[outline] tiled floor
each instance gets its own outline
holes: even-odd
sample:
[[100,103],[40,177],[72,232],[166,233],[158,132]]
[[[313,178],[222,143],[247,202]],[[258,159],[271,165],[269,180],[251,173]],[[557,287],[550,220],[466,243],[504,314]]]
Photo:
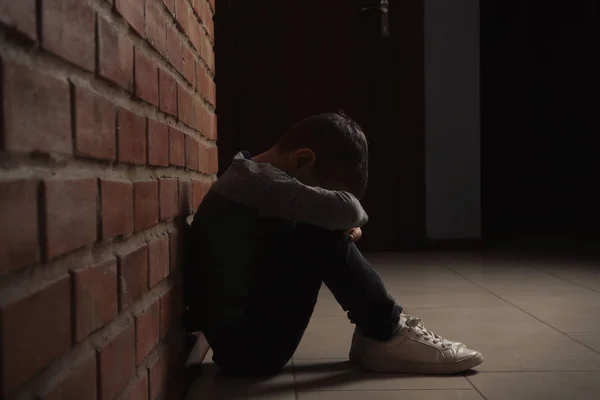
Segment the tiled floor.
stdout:
[[435,254],[372,255],[368,258],[380,273],[390,292],[404,307],[406,313],[421,317],[428,328],[448,338],[461,341],[483,353],[486,361],[473,372],[457,376],[415,376],[367,373],[348,364],[347,356],[353,328],[327,289],[323,289],[315,313],[302,342],[285,372],[274,378],[259,381],[230,379],[221,376],[208,355],[201,374],[192,386],[187,400],[224,399],[268,399],[333,400],[342,399],[471,400],[482,399],[495,400],[600,399],[600,266],[589,262],[467,254]]

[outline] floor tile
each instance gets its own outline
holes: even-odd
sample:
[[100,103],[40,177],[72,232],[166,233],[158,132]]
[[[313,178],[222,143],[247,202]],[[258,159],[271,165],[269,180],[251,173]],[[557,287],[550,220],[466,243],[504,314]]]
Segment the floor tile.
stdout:
[[[492,267],[481,265],[465,265],[452,267],[455,271],[483,288],[496,294],[509,303],[520,308],[553,327],[563,332],[585,332],[593,330],[600,326],[600,293],[544,272],[540,262],[534,263],[540,270],[526,266],[516,266],[509,263]],[[562,271],[569,271],[569,266],[563,266]],[[594,274],[593,270],[589,272],[590,276]]]
[[596,372],[520,372],[516,373],[482,373],[468,378],[487,400],[562,400],[572,398],[584,400],[600,399],[600,373]]
[[320,295],[316,305],[313,313],[313,317],[339,317],[344,318],[346,317],[346,313],[335,299],[333,296]]
[[294,356],[295,359],[347,359],[354,327],[346,317],[313,317],[310,322],[306,330],[303,338]]
[[[574,340],[519,310],[513,307],[429,308],[413,308],[405,309],[406,313],[423,318],[427,328],[452,340],[460,341],[477,350],[482,352],[486,361],[476,370],[485,371],[545,371],[600,370],[600,355]],[[294,357],[298,359],[347,359],[353,328],[345,317],[337,318],[333,317],[323,318],[315,317],[311,322]]]
[[319,392],[302,392],[298,393],[298,400],[362,400],[366,399],[373,400],[395,400],[399,399],[406,400],[485,400],[477,391],[473,390],[403,390],[401,391],[341,391]]
[[486,308],[417,308],[407,311],[423,319],[427,328],[445,337],[462,342],[468,346],[482,352],[485,359],[484,363],[476,368],[479,371],[543,371],[600,370],[600,355],[572,339],[517,309],[510,307],[490,307]]
[[600,328],[600,293],[591,292],[587,290],[583,290],[578,293],[565,293],[560,295],[548,294],[532,294],[528,293],[514,294],[508,294],[502,295],[506,300],[546,323],[562,332],[587,332],[596,330]]
[[503,297],[509,294],[552,295],[575,294],[584,293],[584,289],[579,286],[527,266],[523,266],[512,264],[490,265],[466,265],[454,266],[450,267],[452,271],[484,289]]
[[[442,307],[501,306],[507,304],[504,300],[470,282],[457,274],[447,269],[433,266],[421,266],[417,264],[401,264],[393,267],[390,263],[381,265],[374,262],[374,266],[380,275],[389,293],[401,304],[405,307]],[[324,304],[317,307],[319,316],[335,316],[336,309]]]
[[417,307],[494,307],[507,305],[508,303],[494,295],[477,288],[471,288],[460,290],[446,288],[437,290],[428,288],[424,288],[420,290],[416,289],[395,289],[389,292],[395,300],[406,309]]
[[282,373],[274,377],[262,379],[248,379],[234,378],[223,376],[215,365],[211,363],[207,363],[203,365],[201,374],[192,385],[187,395],[186,400],[220,400],[249,399],[282,400],[295,400],[293,374],[290,366]]
[[280,376],[256,381],[223,377],[211,361],[211,352],[206,356],[204,372],[195,382],[187,399],[268,399],[333,400],[376,399],[440,400],[465,399],[512,400],[563,399],[572,397],[585,400],[599,398],[600,388],[600,270],[584,265],[559,261],[468,253],[409,253],[367,255],[391,293],[404,307],[406,313],[423,318],[427,328],[450,339],[458,340],[483,353],[486,362],[476,368],[477,372],[463,376],[415,376],[396,374],[380,374],[365,372],[346,361],[354,328],[329,290],[323,287],[312,319],[291,365]]
[[567,332],[566,334],[574,339],[579,341],[585,345],[591,348],[600,354],[600,327],[598,327],[598,330],[593,332]]
[[472,386],[464,376],[434,376],[378,373],[368,372],[344,360],[333,360],[295,360],[293,367],[297,391],[328,391],[332,390],[339,391],[348,391],[361,390],[366,391],[383,390],[432,389],[472,389]]
[[600,269],[598,266],[590,265],[568,265],[568,267],[562,264],[553,263],[549,265],[541,265],[536,268],[541,271],[552,275],[559,278],[600,293]]

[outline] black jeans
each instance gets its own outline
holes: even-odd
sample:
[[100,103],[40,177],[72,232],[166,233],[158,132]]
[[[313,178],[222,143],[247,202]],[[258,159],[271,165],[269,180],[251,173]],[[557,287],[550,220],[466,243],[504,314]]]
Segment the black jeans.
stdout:
[[380,277],[364,258],[356,246],[342,233],[329,231],[311,226],[298,224],[294,231],[288,253],[282,263],[267,266],[267,272],[249,306],[244,318],[231,326],[223,327],[208,337],[214,353],[213,361],[227,374],[242,376],[268,375],[278,373],[293,355],[311,318],[321,285],[325,283],[341,306],[346,310],[351,321],[361,328],[365,336],[380,340],[390,339],[400,318],[401,308],[388,294]]

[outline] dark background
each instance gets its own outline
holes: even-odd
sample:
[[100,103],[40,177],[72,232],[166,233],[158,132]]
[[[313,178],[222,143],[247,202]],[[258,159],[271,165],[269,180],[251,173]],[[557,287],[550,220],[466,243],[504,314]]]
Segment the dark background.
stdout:
[[[371,217],[361,247],[371,250],[392,250],[420,248],[427,245],[425,222],[423,64],[423,1],[390,1],[390,37],[384,40],[380,34],[380,15],[376,12],[360,12],[361,7],[379,3],[365,0],[247,1],[217,0],[216,37],[220,165],[224,170],[239,148],[257,153],[271,146],[282,132],[298,120],[311,114],[342,108],[362,124],[370,140],[371,179],[364,205]],[[598,184],[599,167],[596,140],[599,131],[599,1],[579,0],[559,2],[504,0],[480,0],[482,208],[483,237],[486,245],[585,245],[597,249],[600,242],[600,220]]]
[[481,1],[481,74],[483,225],[485,238],[489,241],[545,241],[549,243],[587,242],[597,247],[600,229],[599,164],[597,138],[599,131],[599,90],[600,8],[598,0],[579,0],[556,2],[505,0]]

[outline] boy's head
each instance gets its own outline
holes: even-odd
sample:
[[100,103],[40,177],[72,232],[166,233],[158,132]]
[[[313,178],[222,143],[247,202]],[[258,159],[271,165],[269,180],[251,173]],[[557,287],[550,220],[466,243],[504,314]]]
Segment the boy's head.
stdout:
[[286,171],[304,183],[313,186],[320,186],[328,189],[349,191],[358,198],[362,197],[366,189],[368,178],[368,147],[366,138],[360,126],[342,112],[320,114],[309,117],[301,121],[284,134],[275,146],[278,156]]

